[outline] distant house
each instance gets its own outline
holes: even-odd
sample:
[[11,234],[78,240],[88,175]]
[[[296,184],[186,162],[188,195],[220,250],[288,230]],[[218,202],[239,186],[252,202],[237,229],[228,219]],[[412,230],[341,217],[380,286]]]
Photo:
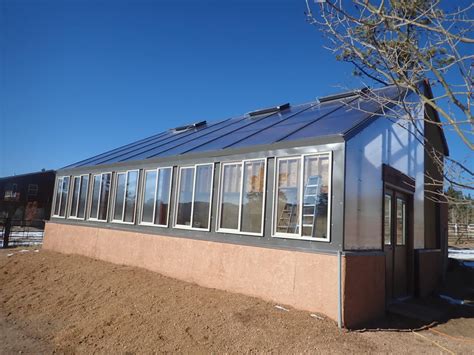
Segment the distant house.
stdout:
[[34,220],[41,220],[50,218],[53,193],[55,178],[55,174],[54,170],[44,171],[0,178],[0,219],[4,219],[8,217],[15,220],[29,221]]
[[[425,173],[435,177],[437,173],[420,143],[419,134],[423,135],[445,156],[448,152],[443,133],[438,125],[422,122],[425,115],[436,122],[437,114],[419,103],[416,123],[384,118],[370,99],[358,92],[323,98],[318,101],[294,106],[286,104],[215,122],[203,121],[172,129],[62,168],[57,172],[54,207],[51,221],[47,223],[44,247],[68,253],[77,253],[117,263],[139,266],[173,277],[207,286],[255,296],[307,310],[321,312],[349,327],[357,325],[384,314],[387,305],[396,300],[428,294],[442,275],[446,249],[446,215],[443,206],[425,197],[425,192],[434,188],[425,182]],[[400,94],[395,87],[387,87],[378,92],[390,98]]]

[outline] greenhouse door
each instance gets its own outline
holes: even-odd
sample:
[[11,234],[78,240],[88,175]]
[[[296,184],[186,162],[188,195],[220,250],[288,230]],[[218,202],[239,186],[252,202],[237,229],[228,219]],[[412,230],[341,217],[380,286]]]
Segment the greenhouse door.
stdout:
[[412,269],[413,265],[412,260],[413,256],[412,245],[410,236],[411,206],[411,196],[388,188],[386,187],[384,197],[384,250],[386,258],[386,296],[387,300],[401,299],[411,295],[412,289],[410,284],[412,277]]

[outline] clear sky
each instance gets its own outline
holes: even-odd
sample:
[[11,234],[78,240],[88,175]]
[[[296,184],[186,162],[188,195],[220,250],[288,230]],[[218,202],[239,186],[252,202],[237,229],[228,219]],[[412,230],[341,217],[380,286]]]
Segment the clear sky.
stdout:
[[[0,176],[18,174],[47,169],[55,169],[172,127],[191,122],[225,118],[267,106],[288,102],[295,104],[340,91],[342,87],[359,87],[358,82],[351,77],[352,67],[348,64],[338,63],[330,52],[323,48],[323,40],[315,28],[305,22],[305,0],[231,0],[227,1],[93,0],[2,0],[0,6]],[[454,136],[447,134],[452,155],[461,160],[468,158],[468,151]]]

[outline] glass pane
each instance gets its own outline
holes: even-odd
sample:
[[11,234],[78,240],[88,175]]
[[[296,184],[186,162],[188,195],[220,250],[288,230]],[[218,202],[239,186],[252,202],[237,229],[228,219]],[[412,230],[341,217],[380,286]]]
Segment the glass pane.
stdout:
[[127,186],[126,191],[125,208],[125,212],[124,221],[133,223],[135,214],[136,198],[138,178],[138,171],[132,171],[128,173]]
[[145,178],[143,198],[142,215],[142,222],[153,223],[153,211],[155,199],[156,182],[157,174],[156,170],[151,171],[145,171]]
[[303,223],[302,236],[306,237],[323,238],[327,238],[328,207],[329,179],[329,155],[317,155],[313,156],[308,156],[304,157],[304,170],[303,181],[304,187],[303,192],[302,225]]
[[407,231],[406,224],[406,204],[404,200],[397,198],[397,223],[396,227],[397,229],[396,233],[397,245],[405,245],[406,243],[406,235]]
[[60,203],[61,194],[62,184],[62,178],[59,178],[57,183],[56,190],[56,195],[54,211],[54,215],[59,215]]
[[229,229],[238,229],[239,209],[240,201],[241,179],[242,172],[241,171],[241,163],[233,164],[223,165],[222,192],[220,213],[220,228]]
[[300,185],[299,181],[300,167],[300,158],[294,158],[290,159],[278,159],[278,183],[277,192],[278,196],[276,212],[276,232],[280,233],[299,234],[299,193]]
[[66,209],[68,196],[69,186],[70,177],[64,177],[63,180],[62,188],[61,193],[61,202],[59,214],[61,216],[65,216]]
[[390,245],[391,243],[391,237],[392,219],[391,212],[392,214],[391,207],[391,195],[387,194],[384,197],[384,244],[386,245]]
[[85,211],[87,196],[88,190],[89,176],[82,176],[81,181],[81,186],[79,199],[78,212],[77,217],[80,218],[84,218],[85,216]]
[[96,218],[98,217],[98,213],[99,197],[100,191],[101,175],[95,175],[94,177],[92,195],[90,218]]
[[212,165],[206,165],[204,166],[198,166],[196,169],[196,178],[194,198],[193,205],[193,228],[203,228],[207,229],[209,226],[209,218],[210,206],[212,174]]
[[77,217],[77,205],[79,196],[80,188],[80,177],[75,177],[73,180],[73,193],[72,197],[71,206],[70,216],[73,217]]
[[123,219],[123,208],[125,191],[126,175],[125,173],[119,173],[121,174],[117,174],[117,179],[115,195],[114,214],[113,219],[122,221]]
[[262,220],[264,189],[264,176],[265,162],[263,161],[258,161],[246,162],[244,165],[244,176],[242,202],[242,210],[241,231],[245,232],[260,233],[262,225]]
[[185,225],[189,226],[191,222],[191,218],[192,196],[193,188],[194,168],[181,168],[180,171],[179,196],[178,206],[177,213],[177,219],[176,224],[181,225]]
[[101,189],[100,198],[99,212],[98,215],[99,220],[107,220],[108,203],[110,190],[111,174],[103,174],[102,177]]
[[164,169],[159,169],[158,188],[156,200],[155,219],[155,223],[161,225],[167,225],[168,223],[169,200],[171,188],[171,176],[172,168],[166,168]]

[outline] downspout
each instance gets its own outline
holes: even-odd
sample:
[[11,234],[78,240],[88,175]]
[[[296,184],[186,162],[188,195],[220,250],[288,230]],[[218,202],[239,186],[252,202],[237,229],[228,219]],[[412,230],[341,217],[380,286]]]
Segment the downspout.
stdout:
[[341,330],[343,325],[342,318],[342,252],[338,250],[337,254],[338,264],[338,326]]

